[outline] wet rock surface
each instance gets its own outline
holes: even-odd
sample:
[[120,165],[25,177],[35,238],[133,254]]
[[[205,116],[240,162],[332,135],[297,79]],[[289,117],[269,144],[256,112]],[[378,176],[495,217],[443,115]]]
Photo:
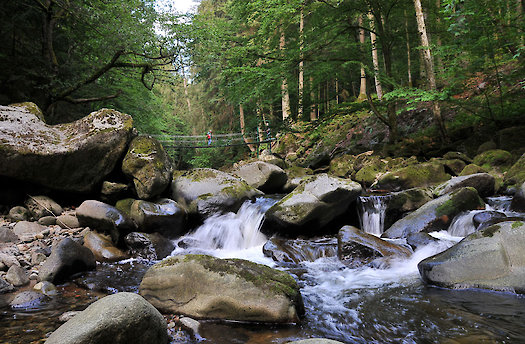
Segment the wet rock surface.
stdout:
[[233,171],[233,174],[243,179],[251,186],[266,193],[274,193],[281,192],[288,179],[285,171],[281,168],[275,165],[260,161],[258,161],[242,165],[237,169]]

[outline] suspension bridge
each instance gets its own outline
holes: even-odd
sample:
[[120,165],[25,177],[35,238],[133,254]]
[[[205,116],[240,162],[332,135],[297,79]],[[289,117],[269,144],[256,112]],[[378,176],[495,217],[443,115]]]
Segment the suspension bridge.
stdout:
[[267,144],[270,151],[272,142],[276,141],[276,138],[271,136],[270,133],[244,133],[212,134],[211,142],[206,135],[150,135],[159,141],[172,156],[178,153],[182,150],[195,149],[206,149],[224,147],[246,146],[251,145],[255,146],[258,153],[261,146]]

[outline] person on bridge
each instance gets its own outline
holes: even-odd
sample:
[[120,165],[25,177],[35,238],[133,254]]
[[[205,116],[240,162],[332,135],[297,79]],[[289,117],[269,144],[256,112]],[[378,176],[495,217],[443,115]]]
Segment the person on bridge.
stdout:
[[210,146],[212,142],[212,130],[210,129],[207,134],[206,137],[208,141],[208,146]]

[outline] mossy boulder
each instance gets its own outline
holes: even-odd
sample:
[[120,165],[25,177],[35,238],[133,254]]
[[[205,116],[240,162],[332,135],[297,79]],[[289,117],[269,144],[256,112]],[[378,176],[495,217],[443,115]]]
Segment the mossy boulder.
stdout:
[[287,183],[283,186],[283,190],[285,193],[289,193],[293,191],[301,182],[301,181],[309,176],[313,175],[313,171],[311,169],[299,167],[300,166],[291,165],[293,166],[288,167],[285,171],[287,175]]
[[43,122],[45,122],[45,118],[43,113],[41,109],[35,103],[31,102],[24,102],[20,103],[17,103],[9,104],[10,107],[16,107],[21,108],[34,115]]
[[481,197],[488,197],[494,195],[495,189],[495,178],[491,175],[487,173],[478,173],[476,174],[468,175],[466,176],[454,177],[445,183],[441,184],[434,190],[434,194],[438,197],[464,187],[472,187],[476,189]]
[[206,217],[219,213],[223,213],[238,210],[244,201],[262,195],[262,193],[249,185],[241,179],[220,171],[208,168],[197,168],[173,177],[171,190],[173,199],[186,208],[189,214],[195,214]]
[[273,269],[267,266],[240,259],[220,259],[209,256],[197,255],[186,255],[169,257],[151,267],[147,272],[140,285],[139,293],[159,310],[166,312],[185,315],[198,319],[216,319],[249,322],[268,323],[298,323],[304,312],[302,298],[297,284],[293,277],[286,272]]
[[469,157],[465,154],[466,153],[450,151],[443,155],[443,158],[446,160],[454,160],[458,159],[461,160],[467,164],[470,164],[474,161]]
[[454,176],[458,176],[463,170],[465,168],[466,164],[463,160],[457,159],[454,159],[450,160],[445,160],[444,163],[447,172],[448,172]]
[[329,173],[335,176],[340,177],[347,177],[351,176],[354,172],[353,165],[355,161],[356,157],[350,154],[344,154],[333,158],[330,162],[329,169]]
[[484,207],[484,203],[479,196],[475,188],[469,187],[465,187],[440,197],[427,203],[420,208],[394,223],[391,227],[382,234],[382,238],[406,238],[410,233],[423,232],[428,232],[447,229],[454,216],[463,211],[481,209]]
[[489,150],[477,155],[473,160],[473,163],[483,168],[488,170],[495,169],[499,171],[505,171],[511,166],[512,162],[512,154],[507,151],[499,149]]
[[486,173],[487,171],[481,167],[475,164],[470,164],[465,166],[459,175],[460,176],[464,176],[479,173]]
[[[172,238],[179,236],[184,233],[184,227],[186,216],[186,210],[176,202],[170,199],[161,199],[155,202],[150,202],[142,200],[134,200],[129,207],[129,215],[136,225],[139,231],[149,233],[154,232],[158,232],[167,237]],[[124,201],[119,204],[125,210],[128,203]]]
[[523,154],[518,160],[507,172],[504,178],[504,184],[507,185],[520,185],[524,183],[525,181],[525,154]]
[[260,161],[245,164],[240,166],[231,173],[243,179],[250,186],[266,193],[277,193],[282,192],[283,188],[286,183],[288,178],[286,172],[281,168],[272,164]]
[[375,157],[369,159],[365,162],[362,163],[361,168],[357,171],[353,177],[353,181],[354,180],[360,183],[364,186],[369,187],[377,180],[378,176],[386,172],[387,163],[381,159],[377,156],[373,156]]
[[512,200],[511,205],[511,209],[512,211],[521,212],[525,212],[525,181],[516,192],[513,197]]
[[122,171],[134,184],[138,197],[142,199],[151,199],[158,196],[170,185],[172,168],[169,158],[160,142],[150,136],[138,136],[132,140],[122,163]]
[[48,125],[24,107],[16,107],[0,106],[0,176],[10,177],[21,181],[34,183],[57,190],[85,193],[94,191],[104,179],[114,168],[124,152],[133,135],[133,121],[131,117],[114,110],[102,109],[91,114],[75,122],[55,125]]
[[281,168],[281,169],[285,169],[287,166],[286,162],[283,159],[267,150],[264,150],[259,157],[259,160],[263,162],[275,165]]
[[502,222],[471,234],[457,244],[445,251],[421,261],[418,265],[421,276],[426,283],[442,287],[455,289],[476,288],[505,291],[519,293],[525,293],[525,223],[520,221]]
[[[337,217],[345,212],[361,193],[362,189],[359,184],[350,180],[333,177],[326,174],[319,174],[304,179],[296,189],[270,208],[266,213],[266,220],[263,226],[264,230],[270,232],[277,231],[289,235],[301,233],[313,229],[318,230],[326,225]],[[319,233],[308,233],[311,234],[321,234]]]
[[411,165],[385,174],[380,177],[377,183],[374,187],[377,189],[396,191],[419,187],[425,187],[446,181],[452,177],[445,172],[444,165],[437,161],[433,162],[429,162]]

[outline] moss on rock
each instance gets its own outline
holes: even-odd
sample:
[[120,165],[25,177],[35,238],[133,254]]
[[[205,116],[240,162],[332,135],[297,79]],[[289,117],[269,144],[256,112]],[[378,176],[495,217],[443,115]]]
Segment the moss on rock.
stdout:
[[503,150],[498,149],[494,150],[489,150],[482,153],[478,155],[473,159],[473,163],[484,168],[489,170],[494,168],[501,171],[506,171],[510,166],[512,162],[512,156],[510,152]]

